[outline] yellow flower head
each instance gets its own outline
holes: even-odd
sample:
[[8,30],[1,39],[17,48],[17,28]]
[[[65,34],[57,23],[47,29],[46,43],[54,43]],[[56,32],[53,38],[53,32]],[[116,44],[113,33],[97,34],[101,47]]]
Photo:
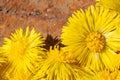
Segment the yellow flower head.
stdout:
[[46,59],[42,62],[40,64],[39,68],[37,72],[33,77],[32,80],[80,80],[80,77],[84,75],[84,71],[80,71],[82,70],[80,68],[73,64],[77,62],[76,61],[74,57],[72,55],[68,54],[70,52],[63,52],[65,51],[61,49],[60,51],[58,48],[59,47],[56,47],[52,50],[51,48],[49,52],[47,52]]
[[113,58],[114,55],[116,55],[115,51],[119,50],[120,48],[120,35],[119,37],[117,33],[116,35],[116,29],[115,31],[118,21],[120,20],[118,15],[115,12],[114,14],[109,12],[109,9],[107,9],[103,7],[96,7],[92,6],[90,7],[84,11],[83,10],[77,11],[70,17],[67,25],[63,27],[61,38],[62,38],[62,42],[65,46],[66,44],[66,50],[70,50],[76,56],[77,56],[80,63],[80,65],[91,66],[91,68],[96,69],[102,68],[103,66],[110,67],[110,63]]
[[103,71],[98,71],[94,72],[94,75],[92,80],[120,80],[120,74],[119,70],[111,71],[105,70],[101,70]]
[[98,4],[110,9],[116,11],[120,13],[120,0],[98,0]]
[[41,33],[38,33],[33,29],[30,31],[28,27],[27,27],[25,32],[21,29],[16,30],[16,32],[11,34],[10,38],[5,38],[5,41],[2,47],[2,50],[3,52],[6,56],[8,60],[8,62],[9,66],[8,64],[6,71],[5,69],[5,74],[8,79],[11,80],[28,80],[25,78],[30,75],[30,71],[31,73],[34,69],[34,65],[39,57],[39,53],[41,53],[42,49],[40,46],[43,46],[43,40],[44,40],[40,34]]
[[1,68],[2,64],[6,62],[6,60],[5,56],[2,52],[1,46],[0,48],[0,66]]

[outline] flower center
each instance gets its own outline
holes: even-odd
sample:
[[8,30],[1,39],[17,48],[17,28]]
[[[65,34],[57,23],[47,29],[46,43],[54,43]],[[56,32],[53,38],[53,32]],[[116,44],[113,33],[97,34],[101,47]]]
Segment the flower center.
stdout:
[[[12,49],[11,48],[12,52],[11,50],[12,54],[13,55],[17,57],[18,56],[23,56],[25,51],[25,43],[22,42],[24,41],[16,41],[18,42],[14,42],[12,45]],[[13,48],[14,50],[12,50]],[[14,48],[15,48],[16,49],[14,49]]]
[[85,42],[86,40],[86,44],[89,49],[90,50],[96,52],[100,52],[104,49],[105,43],[105,37],[101,34],[97,32],[92,32],[86,37]]
[[68,63],[76,63],[77,62],[75,58],[72,56],[70,52],[65,52],[61,49],[62,50],[58,50],[58,48],[53,49],[55,50],[50,50],[50,52],[48,52],[48,58],[51,60],[53,60],[57,62]]

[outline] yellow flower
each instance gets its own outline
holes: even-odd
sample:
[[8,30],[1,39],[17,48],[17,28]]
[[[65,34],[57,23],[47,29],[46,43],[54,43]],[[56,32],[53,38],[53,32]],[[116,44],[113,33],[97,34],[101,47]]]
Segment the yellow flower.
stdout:
[[116,69],[112,71],[109,70],[104,68],[104,69],[92,71],[94,70],[92,70],[87,67],[85,67],[85,70],[91,74],[91,76],[90,77],[86,77],[86,75],[83,79],[82,77],[82,80],[120,80],[120,73],[119,69]]
[[[4,70],[4,68],[7,62],[6,57],[3,53],[1,46],[0,48],[0,80],[1,80],[1,78],[2,74],[1,74]],[[3,79],[2,78],[2,80],[3,80]]]
[[43,49],[39,46],[43,46],[43,40],[44,40],[40,34],[41,33],[37,33],[33,28],[30,32],[29,27],[27,27],[25,32],[21,29],[16,30],[14,34],[13,32],[10,37],[11,38],[5,38],[5,41],[2,47],[2,50],[3,52],[6,56],[8,60],[8,65],[4,73],[6,79],[13,80],[27,80],[27,78],[30,74],[30,73],[34,71],[34,65],[35,65],[38,58],[41,58],[37,55],[41,54],[41,53]]
[[120,0],[98,0],[98,3],[97,4],[101,5],[112,10],[116,11],[120,13]]
[[94,75],[92,80],[120,80],[120,71],[118,70],[112,71],[104,70],[100,70],[102,71],[98,71],[94,72]]
[[90,7],[84,11],[83,10],[77,11],[70,17],[67,25],[63,27],[61,38],[62,38],[62,42],[65,46],[66,44],[66,50],[70,50],[77,58],[79,60],[80,66],[88,66],[94,69],[99,69],[104,67],[110,68],[111,64],[110,66],[110,62],[113,60],[115,54],[116,55],[115,51],[119,50],[120,48],[120,37],[118,34],[117,35],[115,30],[117,26],[116,22],[117,23],[118,23],[120,19],[116,12],[115,14],[109,12],[109,9],[107,9],[103,7],[96,7],[92,6]]
[[81,80],[80,78],[84,75],[85,75],[84,71],[77,66],[75,65],[76,61],[74,57],[70,54],[67,54],[70,52],[64,52],[64,50],[60,49],[59,51],[58,47],[56,47],[52,50],[51,48],[50,51],[46,53],[46,59],[40,63],[39,69],[38,69],[37,73],[33,76],[32,80]]
[[2,64],[6,62],[5,56],[2,52],[2,50],[0,46],[0,66],[1,68]]

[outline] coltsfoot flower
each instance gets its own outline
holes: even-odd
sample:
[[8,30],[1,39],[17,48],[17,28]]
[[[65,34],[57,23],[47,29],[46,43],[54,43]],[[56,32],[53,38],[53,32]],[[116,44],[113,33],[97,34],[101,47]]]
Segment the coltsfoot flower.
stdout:
[[116,35],[116,32],[117,24],[120,20],[119,15],[116,14],[118,13],[110,13],[109,9],[102,7],[98,7],[90,6],[89,8],[84,11],[83,10],[77,11],[70,17],[68,22],[66,26],[63,27],[61,38],[62,38],[62,42],[65,46],[66,44],[66,50],[70,50],[77,58],[79,60],[80,66],[88,66],[94,69],[99,69],[104,67],[109,68],[110,68],[111,61],[115,59],[112,58],[117,54],[115,52],[120,49],[120,36],[117,34],[120,34],[118,30]]
[[60,51],[58,47],[56,47],[52,50],[51,48],[50,51],[47,52],[46,59],[40,63],[40,65],[37,72],[33,77],[32,80],[81,80],[81,77],[86,75],[84,71],[84,70],[81,69],[77,66],[74,64],[77,62],[75,58],[70,54],[67,53],[69,52],[64,52],[64,50],[60,49]]
[[1,46],[0,48],[0,66],[1,68],[2,64],[6,62],[6,60],[5,56],[2,52]]
[[90,80],[120,80],[120,71],[118,70],[113,71],[105,70],[100,70],[102,71],[98,71],[94,72],[94,74],[93,79]]
[[34,65],[35,65],[38,58],[41,58],[37,55],[41,55],[39,54],[42,53],[43,48],[39,47],[44,45],[43,43],[44,39],[42,38],[41,34],[36,32],[34,29],[30,30],[29,31],[29,27],[27,27],[25,32],[24,33],[23,29],[19,29],[14,32],[16,33],[12,33],[10,37],[11,38],[5,38],[4,45],[3,43],[2,50],[3,52],[6,56],[8,61],[8,65],[5,71],[4,72],[5,78],[11,80],[27,80],[27,77],[31,74],[29,73],[34,71]]
[[86,76],[80,80],[120,80],[120,70],[119,69],[115,69],[112,71],[109,70],[104,68],[104,69],[92,71],[94,70],[92,70],[87,67],[85,67],[85,70],[91,74],[91,77],[86,77]]
[[98,4],[105,7],[118,12],[120,13],[120,0],[96,0],[98,1],[97,5]]

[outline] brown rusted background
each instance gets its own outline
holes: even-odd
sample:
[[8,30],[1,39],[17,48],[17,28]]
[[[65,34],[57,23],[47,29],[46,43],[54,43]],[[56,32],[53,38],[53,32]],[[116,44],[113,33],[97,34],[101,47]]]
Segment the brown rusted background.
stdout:
[[77,10],[81,8],[87,8],[89,5],[94,4],[95,1],[93,0],[0,0],[0,47],[3,43],[3,38],[9,36],[12,31],[13,33],[15,29],[22,27],[24,29],[27,27],[25,26],[30,26],[31,29],[33,27],[45,37],[48,33],[52,35],[53,37],[58,36],[60,36],[61,32],[61,28],[65,25],[68,19],[68,17],[70,17],[73,12],[73,11]]

